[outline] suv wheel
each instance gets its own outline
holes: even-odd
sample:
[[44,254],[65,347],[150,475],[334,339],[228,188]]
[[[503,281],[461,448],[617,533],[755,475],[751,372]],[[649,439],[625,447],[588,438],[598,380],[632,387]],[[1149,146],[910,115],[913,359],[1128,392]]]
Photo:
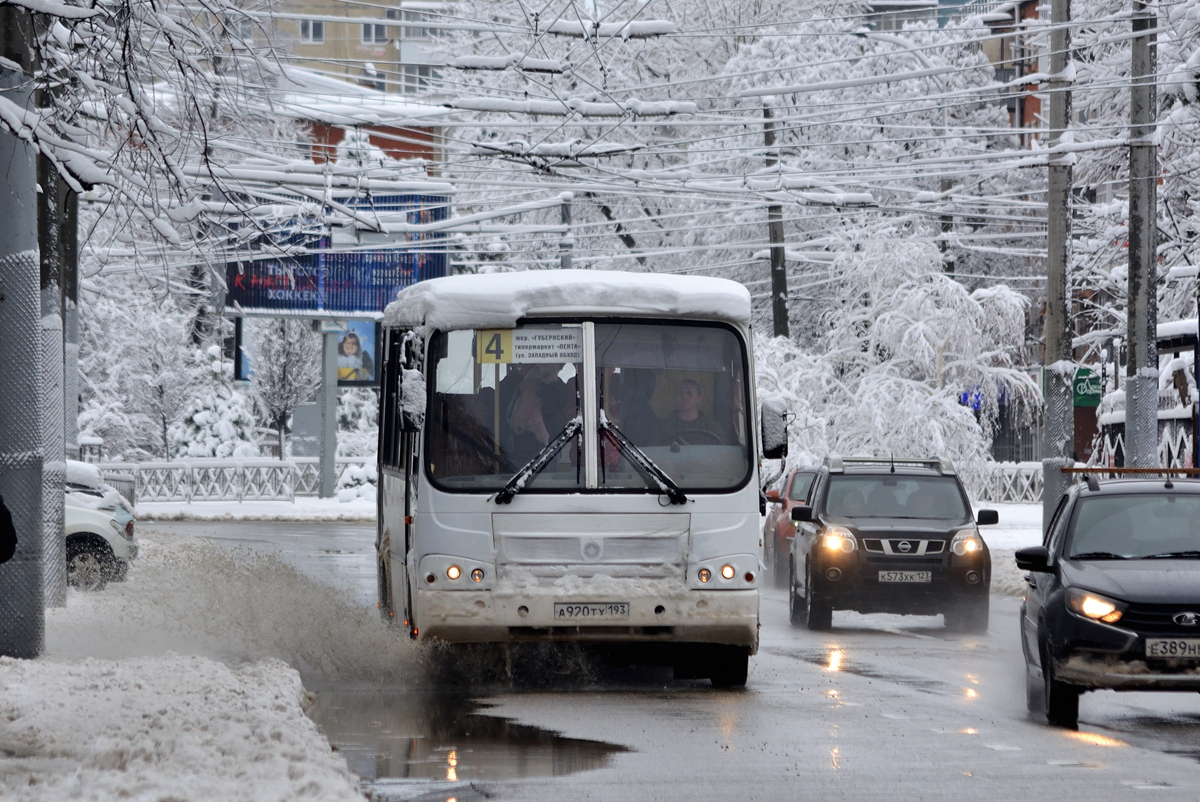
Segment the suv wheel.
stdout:
[[979,599],[972,599],[964,601],[957,607],[944,613],[945,625],[946,629],[953,632],[961,632],[975,634],[984,634],[988,631],[990,610],[987,596]]
[[794,564],[789,560],[788,580],[789,612],[790,621],[793,626],[800,626],[806,623],[806,610],[804,598],[799,596],[796,587]]
[[832,605],[827,602],[818,599],[812,589],[812,579],[811,568],[806,573],[805,619],[808,630],[816,631],[826,631],[832,628]]
[[1053,663],[1047,648],[1042,647],[1042,671],[1044,679],[1044,689],[1045,711],[1048,723],[1069,729],[1078,729],[1079,699],[1082,691],[1080,687],[1061,682],[1054,678]]

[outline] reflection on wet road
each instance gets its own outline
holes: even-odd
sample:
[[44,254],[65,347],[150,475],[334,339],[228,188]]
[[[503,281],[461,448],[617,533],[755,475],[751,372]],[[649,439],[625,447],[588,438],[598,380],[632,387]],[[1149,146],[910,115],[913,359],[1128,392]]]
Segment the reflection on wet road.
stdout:
[[[745,691],[714,691],[702,682],[675,682],[661,669],[615,669],[580,682],[541,682],[536,690],[502,690],[457,681],[438,694],[437,677],[415,677],[410,690],[319,688],[312,715],[380,800],[587,800],[876,799],[1133,799],[1164,790],[1174,798],[1193,798],[1200,776],[1200,694],[1090,693],[1082,697],[1080,732],[1054,730],[1027,713],[1016,598],[994,595],[988,635],[947,633],[940,618],[835,613],[832,632],[812,632],[789,625],[785,592],[769,588],[763,593],[761,644]],[[373,531],[369,526],[337,524],[180,524],[170,528],[233,544],[280,550],[307,573],[343,588],[366,606],[374,607]]]

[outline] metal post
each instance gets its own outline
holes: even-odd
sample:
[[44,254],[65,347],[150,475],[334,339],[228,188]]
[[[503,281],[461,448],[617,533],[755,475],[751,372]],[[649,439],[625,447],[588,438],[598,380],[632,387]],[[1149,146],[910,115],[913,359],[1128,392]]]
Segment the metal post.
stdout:
[[560,242],[560,260],[562,269],[572,269],[573,234],[571,230],[572,218],[571,204],[573,199],[573,193],[565,192],[560,195],[561,202],[560,209],[560,220],[565,229]]
[[330,498],[334,496],[336,483],[337,417],[338,394],[337,377],[337,363],[338,331],[331,326],[323,327],[323,342],[321,400],[321,431],[319,473],[319,498]]
[[[14,558],[0,568],[0,655],[33,659],[42,653],[45,638],[42,494],[43,449],[41,423],[42,340],[39,325],[40,314],[35,157],[27,143],[0,128],[0,249],[0,376],[4,377],[0,385],[0,494],[11,512],[19,543]],[[32,107],[33,42],[34,34],[32,15],[20,7],[0,4],[0,57],[0,95],[24,110]],[[6,68],[15,63],[19,70]]]
[[1156,188],[1159,171],[1154,141],[1156,117],[1155,48],[1156,9],[1144,0],[1135,0],[1133,6],[1131,60],[1131,124],[1129,154],[1129,211],[1127,317],[1128,356],[1126,390],[1126,465],[1130,467],[1155,467],[1158,463],[1158,435],[1157,416],[1158,394],[1157,317],[1156,310],[1157,254]]
[[41,190],[38,194],[38,226],[40,270],[43,397],[41,406],[44,453],[43,473],[44,573],[47,605],[59,607],[66,605],[66,562],[64,532],[64,489],[66,471],[64,433],[63,355],[62,280],[62,251],[60,241],[62,218],[63,183],[49,159],[40,155],[37,160],[38,183]]
[[[770,252],[773,323],[773,336],[789,337],[787,271],[782,206],[776,204],[768,205],[768,234],[771,245]],[[770,168],[778,165],[778,151],[774,149],[776,141],[772,110],[776,102],[773,96],[763,97],[764,138],[766,166]]]
[[62,285],[64,321],[64,436],[66,456],[71,459],[80,460],[80,450],[78,442],[78,420],[80,388],[79,363],[80,346],[78,300],[78,196],[68,189],[65,193],[59,243],[63,259]]
[[[1047,307],[1044,331],[1044,363],[1046,367],[1046,400],[1043,447],[1043,529],[1047,526],[1060,497],[1068,488],[1068,479],[1060,470],[1073,464],[1072,454],[1074,441],[1073,389],[1074,370],[1067,277],[1070,260],[1072,168],[1070,155],[1055,154],[1048,163],[1048,210]],[[1069,83],[1060,79],[1070,60],[1070,0],[1052,0],[1051,13],[1052,28],[1049,70],[1053,79],[1046,83],[1050,98],[1049,120],[1050,148],[1061,144],[1070,122],[1071,110],[1071,95]]]

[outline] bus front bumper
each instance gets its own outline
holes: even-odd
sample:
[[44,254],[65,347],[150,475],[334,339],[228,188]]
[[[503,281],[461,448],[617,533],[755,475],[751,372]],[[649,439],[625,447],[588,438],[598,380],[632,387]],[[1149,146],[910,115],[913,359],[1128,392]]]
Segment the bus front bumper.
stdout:
[[[535,640],[550,641],[703,643],[743,646],[755,654],[758,644],[759,590],[679,590],[667,593],[647,592],[643,589],[625,588],[614,593],[578,595],[545,588],[523,588],[514,592],[484,591],[480,592],[416,590],[413,597],[419,639],[452,642],[505,642]],[[556,616],[556,605],[583,605],[619,603],[627,604],[627,618],[565,618],[561,606]]]

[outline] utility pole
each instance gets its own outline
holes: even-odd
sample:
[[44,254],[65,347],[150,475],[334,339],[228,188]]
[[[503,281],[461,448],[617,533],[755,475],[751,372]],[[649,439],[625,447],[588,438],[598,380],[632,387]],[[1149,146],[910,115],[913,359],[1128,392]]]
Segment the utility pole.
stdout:
[[[788,296],[785,247],[782,206],[777,204],[768,205],[768,231],[770,244],[770,258],[773,322],[773,335],[779,337],[789,337]],[[776,143],[775,128],[772,111],[776,103],[774,96],[765,96],[763,101],[765,158],[768,169],[778,164],[778,152],[775,148]]]
[[78,195],[68,190],[64,200],[60,245],[63,257],[62,285],[64,320],[64,435],[66,456],[70,459],[80,460],[80,448],[78,442],[78,421],[80,388],[79,359],[80,348],[78,294]]
[[1047,89],[1050,95],[1049,124],[1051,155],[1048,167],[1048,210],[1047,305],[1044,332],[1044,361],[1046,376],[1046,395],[1043,444],[1043,529],[1047,526],[1060,497],[1068,488],[1067,477],[1060,470],[1073,464],[1074,425],[1073,396],[1074,363],[1070,325],[1070,308],[1067,290],[1067,273],[1070,261],[1072,168],[1069,154],[1055,154],[1052,149],[1064,142],[1071,115],[1070,83],[1062,78],[1070,62],[1070,0],[1052,0],[1051,10],[1050,73]]
[[[0,385],[0,493],[11,514],[19,541],[15,555],[0,571],[0,655],[22,658],[37,658],[45,646],[45,601],[42,504],[44,447],[42,440],[42,334],[39,327],[40,318],[36,172],[34,152],[25,141],[0,128],[0,261],[0,376],[4,377]],[[32,84],[35,68],[32,43],[35,33],[32,14],[19,6],[4,3],[0,8],[0,95],[24,110],[32,110]]]
[[564,227],[564,232],[560,240],[560,260],[562,269],[571,269],[573,262],[572,256],[573,244],[573,235],[571,231],[572,217],[572,210],[571,206],[573,198],[573,192],[563,192],[560,196],[561,201],[560,210],[560,221]]
[[[337,478],[336,465],[337,431],[338,381],[337,367],[338,333],[337,326],[331,321],[325,321],[321,328],[323,340],[322,369],[322,380],[320,392],[321,414],[321,431],[319,465],[319,498],[330,498],[334,497]],[[282,455],[283,442],[280,446]]]
[[44,576],[46,584],[46,605],[60,607],[66,605],[66,562],[64,532],[64,495],[66,472],[64,394],[63,385],[64,343],[62,278],[63,268],[61,241],[62,203],[66,187],[51,161],[43,155],[36,157],[39,190],[37,194],[38,240],[39,244],[43,398],[39,408],[42,418],[44,456],[43,471]]
[[1126,463],[1129,467],[1156,467],[1158,436],[1157,415],[1158,393],[1157,318],[1156,308],[1157,256],[1156,188],[1159,172],[1154,134],[1156,125],[1155,52],[1156,9],[1145,0],[1134,0],[1132,21],[1131,94],[1131,126],[1129,152],[1129,213],[1127,307],[1128,361],[1126,371],[1126,423],[1125,427]]

